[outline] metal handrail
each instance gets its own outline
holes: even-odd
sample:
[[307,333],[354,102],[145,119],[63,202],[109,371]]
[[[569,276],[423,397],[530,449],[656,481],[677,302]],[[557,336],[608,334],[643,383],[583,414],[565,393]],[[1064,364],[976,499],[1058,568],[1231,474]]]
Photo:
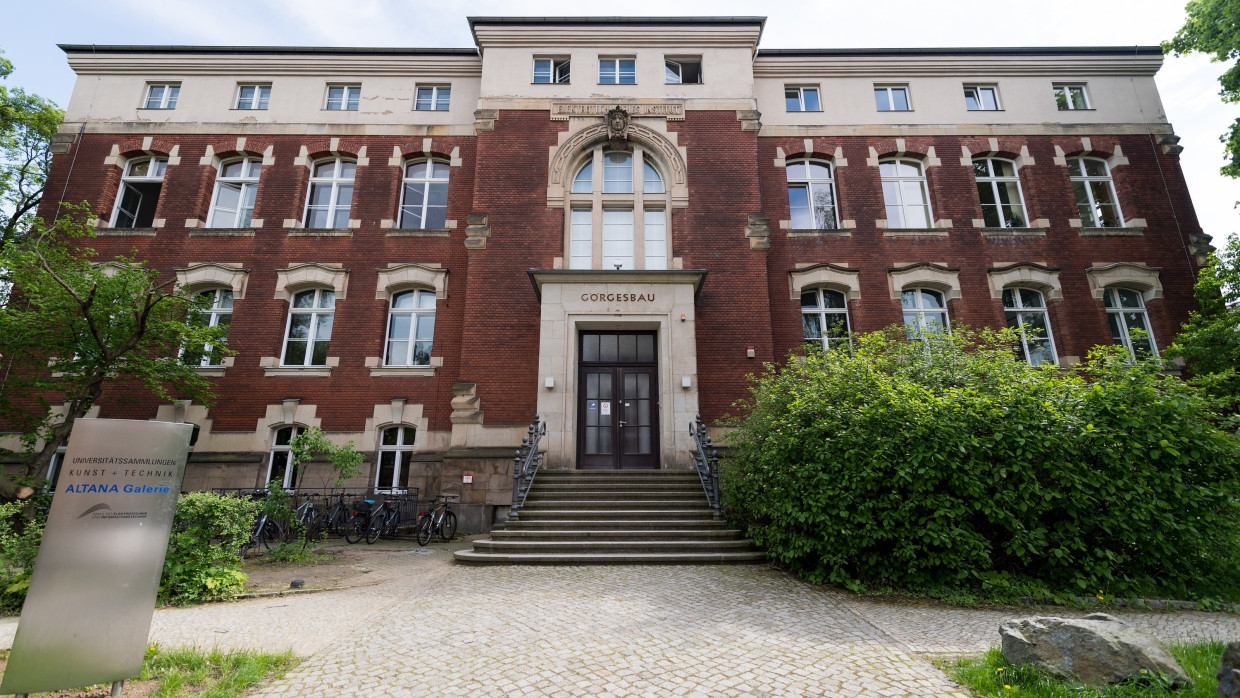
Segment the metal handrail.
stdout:
[[689,427],[690,434],[694,440],[696,448],[691,454],[695,466],[701,480],[708,504],[714,511],[716,517],[721,516],[721,495],[718,464],[718,454],[712,443],[712,439],[706,435],[706,428],[698,415]]
[[509,520],[516,520],[519,516],[519,510],[524,504],[535,476],[543,460],[543,455],[539,451],[539,442],[546,433],[546,423],[541,421],[540,417],[536,414],[534,423],[529,426],[527,436],[523,437],[521,447],[517,450],[514,458],[513,477],[513,494]]

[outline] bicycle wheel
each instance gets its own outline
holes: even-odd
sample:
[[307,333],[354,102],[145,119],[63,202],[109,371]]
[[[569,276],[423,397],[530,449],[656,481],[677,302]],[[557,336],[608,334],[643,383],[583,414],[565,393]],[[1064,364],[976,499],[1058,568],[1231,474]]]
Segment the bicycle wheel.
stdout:
[[455,535],[457,527],[457,517],[455,513],[449,510],[445,512],[444,517],[441,523],[439,532],[442,540],[447,541],[451,541]]
[[284,532],[278,522],[269,518],[264,524],[259,536],[262,544],[265,549],[270,550],[277,543],[283,540]]
[[387,518],[387,521],[385,529],[385,534],[391,537],[395,537],[397,534],[400,521],[399,509],[394,509]]
[[369,522],[367,517],[359,514],[352,517],[345,525],[345,538],[348,543],[353,544],[358,543],[366,534]]
[[382,511],[372,517],[366,532],[366,540],[367,544],[372,544],[379,538],[383,531],[387,513]]
[[316,515],[310,521],[306,527],[305,534],[303,538],[303,548],[311,543],[320,541],[324,534],[323,527],[325,515]]
[[433,531],[432,515],[429,513],[425,513],[418,519],[416,527],[416,539],[419,545],[424,546],[428,544],[432,537]]

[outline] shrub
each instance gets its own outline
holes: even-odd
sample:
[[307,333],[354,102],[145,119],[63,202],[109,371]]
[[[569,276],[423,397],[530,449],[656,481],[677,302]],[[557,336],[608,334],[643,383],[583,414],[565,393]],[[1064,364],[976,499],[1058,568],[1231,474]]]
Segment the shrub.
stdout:
[[228,598],[242,590],[246,576],[240,569],[240,547],[250,536],[257,503],[244,498],[223,496],[205,491],[182,495],[179,499],[159,590],[159,599],[165,603],[184,604]]
[[1100,347],[1080,367],[1030,367],[1014,356],[1007,332],[957,330],[953,334],[910,343],[895,329],[858,337],[853,347],[796,357],[755,380],[747,416],[737,422],[723,470],[726,509],[771,556],[814,583],[835,582],[854,589],[892,587],[924,592],[964,587],[1002,594],[1003,590],[1159,595],[1194,598],[1216,595],[1237,598],[1235,570],[1240,561],[1238,461],[1240,441],[1218,428],[1212,401],[1192,385],[1164,374],[1154,358],[1131,363],[1121,350]]
[[39,491],[31,502],[16,501],[0,504],[0,613],[19,613],[23,604],[33,571],[50,503],[47,493]]

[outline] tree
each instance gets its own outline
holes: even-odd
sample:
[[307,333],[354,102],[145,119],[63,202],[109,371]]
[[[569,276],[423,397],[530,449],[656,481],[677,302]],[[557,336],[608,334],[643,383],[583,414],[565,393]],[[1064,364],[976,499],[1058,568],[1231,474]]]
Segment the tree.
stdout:
[[[18,88],[11,90],[0,84],[0,249],[19,236],[30,227],[34,215],[41,201],[52,156],[50,148],[52,140],[65,113],[52,102]],[[0,56],[0,79],[5,77],[13,70],[10,62]]]
[[361,473],[360,465],[364,457],[362,453],[356,451],[352,440],[343,445],[336,445],[330,441],[320,427],[310,427],[303,432],[294,436],[289,443],[291,455],[290,466],[296,468],[296,480],[292,483],[294,489],[298,489],[305,474],[305,470],[297,466],[309,462],[319,455],[325,455],[335,476],[332,482],[332,487],[340,487],[346,480]]
[[[202,346],[223,347],[224,329],[203,326],[196,315],[204,309],[203,302],[135,257],[118,256],[101,264],[95,261],[96,253],[84,244],[94,235],[86,205],[67,206],[68,213],[49,225],[36,218],[28,235],[0,251],[0,272],[12,293],[0,290],[0,422],[21,432],[26,448],[26,477],[43,479],[58,446],[69,435],[75,420],[84,416],[107,391],[127,395],[143,390],[162,400],[187,399],[206,404],[213,396],[209,382],[179,356],[182,349]],[[0,500],[10,500],[23,494],[13,479],[0,477]],[[63,418],[52,413],[53,404],[67,406]]]
[[[1234,415],[1240,412],[1240,238],[1232,237],[1224,249],[1212,255],[1208,264],[1200,271],[1195,288],[1195,295],[1200,308],[1192,312],[1175,342],[1168,350],[1167,355],[1181,357],[1186,360],[1194,381],[1200,383],[1212,394],[1224,401],[1223,408]],[[1240,419],[1236,419],[1234,427],[1240,427]]]
[[[1195,52],[1212,54],[1212,61],[1221,62],[1235,61],[1240,58],[1240,0],[1192,0],[1186,5],[1187,19],[1172,40],[1163,43],[1163,50],[1178,55]],[[1224,175],[1240,179],[1240,119],[1237,119],[1220,139],[1225,145],[1225,155],[1229,161],[1220,169]],[[1240,63],[1235,63],[1218,79],[1221,85],[1220,96],[1226,102],[1240,102]]]

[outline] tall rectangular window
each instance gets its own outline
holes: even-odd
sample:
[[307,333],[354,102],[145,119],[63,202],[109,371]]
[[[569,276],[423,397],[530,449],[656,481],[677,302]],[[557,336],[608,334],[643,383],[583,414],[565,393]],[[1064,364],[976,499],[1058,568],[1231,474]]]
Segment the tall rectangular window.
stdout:
[[175,109],[179,95],[180,83],[149,83],[147,87],[146,97],[143,104],[143,108],[150,109]]
[[422,110],[447,111],[450,107],[450,95],[451,89],[449,85],[420,86],[416,90],[415,110]]
[[909,97],[909,91],[907,86],[893,85],[886,86],[876,85],[874,89],[877,111],[911,111],[911,103]]
[[533,65],[533,83],[538,84],[570,84],[570,60],[566,58],[535,58]]
[[619,269],[634,270],[634,218],[632,209],[603,209],[602,244],[603,269],[612,270]]
[[599,84],[635,84],[635,58],[599,58]]
[[667,269],[666,221],[665,211],[661,209],[645,209],[643,217],[645,269]]
[[242,84],[238,86],[237,99],[235,108],[241,110],[264,110],[268,109],[271,90],[271,85],[253,84]]
[[571,210],[570,233],[570,269],[592,269],[593,254],[592,247],[592,209],[576,209]]
[[357,111],[360,97],[360,84],[341,84],[339,85],[328,85],[325,106],[325,110],[342,110]]
[[818,88],[810,86],[785,86],[786,111],[790,112],[807,111],[821,111]]

